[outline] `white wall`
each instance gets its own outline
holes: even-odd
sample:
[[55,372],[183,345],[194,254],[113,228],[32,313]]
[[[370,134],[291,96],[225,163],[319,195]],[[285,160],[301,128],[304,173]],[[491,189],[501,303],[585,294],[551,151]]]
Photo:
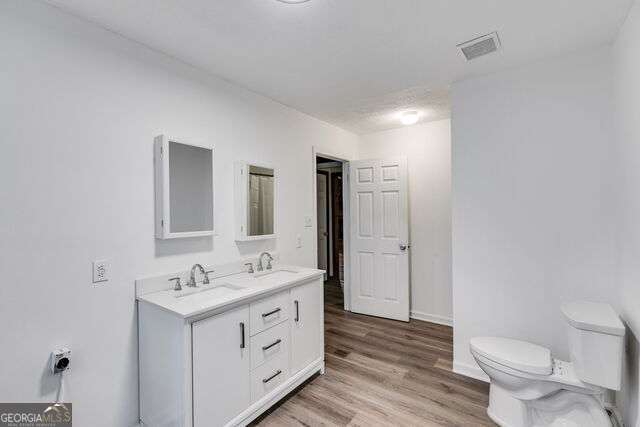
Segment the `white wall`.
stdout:
[[640,244],[640,59],[640,4],[636,1],[614,45],[614,73],[615,121],[617,133],[615,148],[616,187],[612,190],[617,197],[616,204],[618,215],[615,221],[617,228],[617,255],[619,260],[617,281],[620,298],[620,312],[628,327],[628,351],[626,363],[625,386],[622,394],[624,403],[625,425],[629,427],[640,426],[640,418],[639,413],[640,399],[638,391],[640,380]]
[[451,143],[450,120],[442,120],[361,136],[359,144],[359,157],[363,159],[385,157],[404,156],[408,157],[409,185],[411,256],[411,305],[412,317],[447,323],[451,323],[452,313],[451,274]]
[[[179,63],[38,2],[0,2],[0,129],[2,153],[0,157],[0,272],[0,343],[4,362],[0,367],[0,401],[52,401],[58,386],[46,369],[50,350],[66,344],[73,350],[73,365],[67,379],[65,400],[74,402],[75,425],[130,426],[137,422],[137,343],[134,304],[134,278],[183,270],[195,262],[221,264],[264,248],[277,249],[286,262],[313,266],[313,228],[304,228],[304,215],[313,215],[312,172],[312,144],[353,159],[357,149],[357,137],[217,79],[207,77]],[[154,240],[153,137],[161,133],[209,142],[215,146],[215,219],[218,233],[215,237],[162,242]],[[233,232],[233,161],[240,159],[274,164],[279,173],[279,236],[276,247],[269,243],[235,244]],[[104,258],[111,262],[111,281],[98,286],[91,285],[91,260]],[[303,236],[303,248],[295,249],[297,233]]]
[[612,199],[610,184],[611,168],[612,112],[611,49],[604,47],[594,51],[546,61],[456,83],[452,89],[453,190],[453,271],[454,367],[459,371],[478,374],[468,348],[470,338],[480,335],[495,335],[519,338],[547,346],[560,358],[567,357],[566,333],[559,308],[561,302],[583,298],[615,303]]

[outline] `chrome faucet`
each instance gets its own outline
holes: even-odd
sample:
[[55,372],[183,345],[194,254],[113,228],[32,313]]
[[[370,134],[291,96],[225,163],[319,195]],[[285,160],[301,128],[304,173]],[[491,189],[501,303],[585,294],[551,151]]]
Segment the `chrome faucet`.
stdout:
[[202,265],[198,263],[197,263],[192,266],[192,267],[190,271],[190,279],[188,283],[187,282],[187,286],[192,287],[196,287],[197,285],[195,278],[196,273],[196,269],[199,269],[202,275],[208,276],[206,271]]
[[273,261],[273,258],[270,253],[266,252],[261,253],[258,259],[257,267],[257,271],[263,271],[265,268],[263,265],[263,257],[266,255],[268,258],[268,262],[266,267],[267,270],[273,269],[272,268],[271,262]]

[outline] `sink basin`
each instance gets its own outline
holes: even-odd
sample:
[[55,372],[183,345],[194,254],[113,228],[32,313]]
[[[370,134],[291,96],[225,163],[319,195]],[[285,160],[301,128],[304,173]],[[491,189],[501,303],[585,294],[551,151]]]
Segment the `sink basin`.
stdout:
[[273,280],[279,280],[285,281],[294,278],[299,272],[295,270],[290,269],[286,269],[282,268],[284,269],[269,270],[257,273],[253,277],[258,280],[268,279]]
[[174,297],[180,299],[184,299],[190,297],[205,296],[208,298],[213,297],[217,297],[232,293],[237,291],[243,289],[242,287],[226,283],[222,284],[216,285],[213,286],[190,289],[184,289],[180,291],[175,292]]

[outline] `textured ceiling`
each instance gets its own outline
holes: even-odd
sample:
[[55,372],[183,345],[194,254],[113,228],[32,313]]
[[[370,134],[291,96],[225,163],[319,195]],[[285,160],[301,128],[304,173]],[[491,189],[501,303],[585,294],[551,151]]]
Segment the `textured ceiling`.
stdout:
[[348,130],[361,134],[396,128],[400,126],[400,117],[403,112],[416,111],[420,114],[418,123],[444,119],[450,117],[449,89],[431,90],[426,87],[414,87],[395,92],[373,97],[356,100],[350,105],[346,104],[343,109],[332,114],[328,112],[322,119]]
[[[393,115],[406,108],[428,111],[423,120],[445,116],[449,110],[445,89],[456,80],[611,42],[634,0],[315,0],[295,5],[269,0],[47,0],[52,4],[104,27],[313,116],[359,133],[394,127]],[[497,30],[503,44],[499,52],[467,62],[455,47],[457,43]]]

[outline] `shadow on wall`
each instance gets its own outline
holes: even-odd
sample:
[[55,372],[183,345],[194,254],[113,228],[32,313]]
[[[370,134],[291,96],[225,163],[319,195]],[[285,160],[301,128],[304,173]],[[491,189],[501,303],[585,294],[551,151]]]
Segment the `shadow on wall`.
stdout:
[[640,426],[640,420],[638,417],[638,409],[640,396],[638,392],[639,384],[639,370],[640,344],[636,336],[628,325],[626,325],[626,348],[624,366],[624,373],[623,375],[624,381],[621,392],[624,413],[625,425],[634,426]]

